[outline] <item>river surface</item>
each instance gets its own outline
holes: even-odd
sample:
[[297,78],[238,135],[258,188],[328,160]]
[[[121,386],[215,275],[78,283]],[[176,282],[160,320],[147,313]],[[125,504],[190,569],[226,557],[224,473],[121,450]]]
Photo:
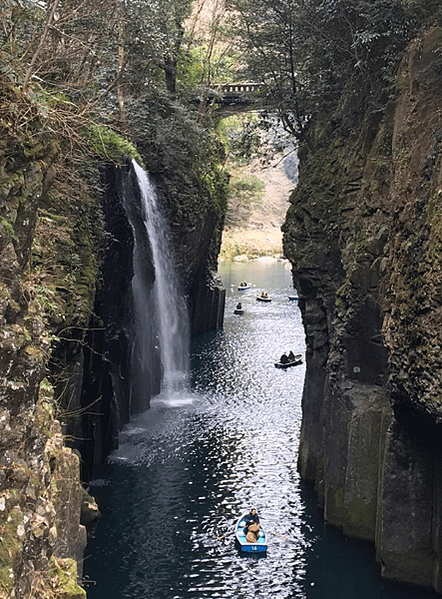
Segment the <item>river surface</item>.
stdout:
[[[200,336],[192,341],[190,382],[187,389],[154,398],[150,410],[136,418],[122,432],[120,448],[111,455],[108,464],[92,483],[91,492],[99,502],[102,517],[88,547],[83,567],[89,599],[245,599],[273,597],[279,599],[435,599],[438,594],[390,585],[381,580],[372,547],[348,539],[325,525],[316,509],[315,493],[299,479],[296,464],[305,364],[281,371],[273,366],[283,351],[304,352],[304,336],[298,304],[287,298],[293,291],[289,266],[286,262],[258,261],[247,263],[221,263],[220,273],[227,291],[224,330]],[[242,556],[234,544],[232,529],[238,515],[256,506],[270,542],[266,556]],[[255,297],[264,289],[273,301],[260,303]],[[254,286],[246,291],[238,291],[237,285],[246,279]],[[232,313],[238,301],[243,302],[244,315]]]

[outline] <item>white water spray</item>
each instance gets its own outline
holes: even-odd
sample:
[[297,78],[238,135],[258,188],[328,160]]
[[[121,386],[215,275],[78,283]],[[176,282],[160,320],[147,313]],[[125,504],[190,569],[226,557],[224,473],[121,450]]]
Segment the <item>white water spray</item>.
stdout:
[[[133,284],[134,299],[137,323],[141,323],[146,319],[152,318],[154,323],[154,333],[158,342],[163,374],[163,389],[165,393],[182,389],[186,385],[189,366],[189,329],[187,305],[184,297],[180,291],[169,236],[168,224],[159,207],[157,194],[146,173],[134,160],[133,165],[136,174],[141,195],[142,216],[152,252],[152,259],[155,270],[155,278],[151,295],[151,314],[146,304],[146,292],[143,288],[141,272],[145,265],[138,262],[134,251],[134,268],[135,274]],[[140,360],[147,360],[150,356],[142,355]],[[137,331],[138,336],[143,331]]]

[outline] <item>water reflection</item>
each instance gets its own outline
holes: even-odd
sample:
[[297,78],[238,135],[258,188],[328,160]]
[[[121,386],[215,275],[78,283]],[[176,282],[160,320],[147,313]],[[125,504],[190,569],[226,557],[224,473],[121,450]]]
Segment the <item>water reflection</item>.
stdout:
[[[290,271],[284,263],[253,264],[225,266],[222,276],[228,291],[224,331],[194,339],[192,351],[192,386],[187,392],[154,399],[150,410],[133,421],[124,431],[120,449],[112,455],[109,465],[92,490],[97,497],[103,514],[96,537],[90,544],[84,571],[97,583],[88,585],[89,599],[195,599],[276,597],[280,599],[409,599],[414,595],[407,590],[388,587],[381,582],[371,549],[348,541],[337,532],[326,529],[315,507],[316,501],[311,491],[300,481],[296,468],[296,457],[301,416],[300,404],[305,364],[286,370],[275,369],[274,363],[283,351],[303,352],[304,336],[298,306],[287,298],[292,291]],[[269,535],[269,549],[266,557],[242,556],[234,546],[232,530],[238,514],[256,506]],[[261,304],[254,298],[264,288],[273,298],[270,304]],[[244,292],[237,292],[237,283],[242,280],[252,280],[256,287]],[[243,316],[232,314],[239,295],[245,309]]]

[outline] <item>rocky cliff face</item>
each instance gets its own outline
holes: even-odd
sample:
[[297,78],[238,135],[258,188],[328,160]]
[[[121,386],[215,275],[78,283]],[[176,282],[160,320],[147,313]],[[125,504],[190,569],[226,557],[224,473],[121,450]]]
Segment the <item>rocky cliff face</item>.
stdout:
[[300,177],[284,226],[284,252],[293,264],[294,285],[298,289],[307,343],[307,374],[303,397],[303,417],[298,466],[304,479],[314,481],[326,521],[350,535],[374,541],[383,577],[442,590],[441,564],[442,539],[441,462],[441,317],[442,253],[441,198],[442,89],[440,51],[442,32],[436,27],[411,44],[398,71],[398,98],[382,117],[366,113],[356,136],[330,135],[326,144],[302,159]]
[[[90,481],[94,466],[101,463],[109,451],[117,447],[119,431],[132,414],[148,409],[151,397],[159,393],[161,384],[161,365],[155,348],[156,342],[154,334],[144,343],[149,347],[150,367],[144,371],[141,390],[134,382],[137,367],[132,344],[134,322],[132,292],[134,233],[144,256],[146,289],[152,285],[155,277],[150,248],[141,214],[138,185],[131,166],[129,162],[122,168],[108,167],[102,170],[103,195],[102,206],[106,245],[100,270],[100,283],[98,287],[85,341],[79,349],[81,354],[62,361],[77,365],[78,375],[70,378],[78,383],[72,403],[73,416],[67,421],[68,429],[76,437],[86,441],[75,443],[84,458],[83,481]],[[223,322],[225,292],[216,274],[216,262],[223,217],[214,198],[203,188],[198,188],[196,181],[184,185],[180,193],[174,192],[173,180],[163,174],[154,180],[162,204],[172,223],[172,240],[184,291],[188,298],[192,333],[199,333],[218,328]],[[131,221],[136,230],[135,234],[126,211],[131,210]],[[148,319],[149,309],[146,305],[146,315]]]
[[[138,194],[130,167],[107,167],[100,176],[98,166],[79,156],[64,155],[47,122],[47,113],[13,87],[5,76],[0,81],[0,316],[0,597],[78,599],[86,593],[77,583],[86,539],[85,524],[99,511],[83,488],[93,474],[93,469],[118,442],[119,431],[132,413],[147,408],[149,398],[159,390],[159,367],[154,367],[148,389],[143,389],[143,401],[138,402],[131,389],[130,332],[132,321],[130,283],[133,275],[132,254],[134,239],[122,201],[123,194]],[[176,250],[193,314],[193,330],[199,332],[219,326],[222,321],[223,292],[214,274],[224,212],[216,199],[222,195],[194,182],[189,194],[170,193],[171,182],[164,176],[157,181],[170,215],[180,213],[174,221]],[[147,285],[154,277],[148,244],[145,245]]]
[[[2,81],[0,164],[0,372],[0,597],[35,597],[83,598],[86,592],[77,585],[77,560],[83,551],[86,540],[85,528],[80,524],[80,507],[83,491],[79,481],[79,457],[64,445],[60,424],[53,418],[58,409],[54,396],[53,387],[45,377],[53,334],[50,322],[52,317],[56,321],[62,308],[78,315],[78,308],[86,298],[80,291],[72,295],[68,289],[72,271],[64,271],[61,263],[55,274],[55,260],[47,259],[44,269],[39,267],[43,251],[53,258],[66,242],[63,214],[59,214],[59,240],[54,235],[56,217],[48,205],[48,191],[53,178],[52,163],[58,151],[57,144],[43,133],[30,135],[41,129],[41,120],[34,106]],[[52,235],[46,238],[44,248],[33,242],[38,229],[41,234],[40,243],[51,228]],[[56,296],[54,282],[57,273],[58,286],[65,290]]]
[[192,334],[197,334],[216,329],[223,325],[225,292],[217,273],[217,262],[221,244],[221,239],[227,203],[227,183],[223,175],[215,175],[212,181],[206,184],[190,172],[179,172],[165,169],[160,173],[155,173],[151,176],[171,225],[172,240],[182,285],[188,299]]

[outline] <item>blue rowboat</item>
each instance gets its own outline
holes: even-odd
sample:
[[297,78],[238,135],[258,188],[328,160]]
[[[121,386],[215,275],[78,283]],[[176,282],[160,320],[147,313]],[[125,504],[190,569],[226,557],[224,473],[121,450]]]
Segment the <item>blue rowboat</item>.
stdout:
[[257,301],[266,302],[270,302],[272,301],[270,297],[261,295],[259,296],[257,296],[256,299]]
[[240,547],[241,551],[251,553],[262,553],[267,551],[267,537],[265,532],[261,527],[260,529],[258,538],[256,542],[252,543],[247,542],[245,532],[244,532],[247,514],[243,514],[236,523],[235,528],[235,533],[236,539]]
[[251,284],[250,283],[244,282],[238,286],[238,291],[242,291],[247,290],[251,288]]

